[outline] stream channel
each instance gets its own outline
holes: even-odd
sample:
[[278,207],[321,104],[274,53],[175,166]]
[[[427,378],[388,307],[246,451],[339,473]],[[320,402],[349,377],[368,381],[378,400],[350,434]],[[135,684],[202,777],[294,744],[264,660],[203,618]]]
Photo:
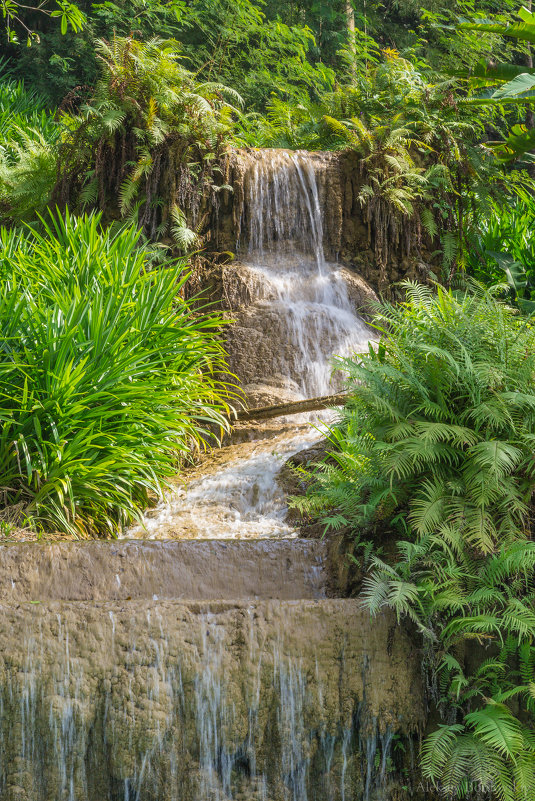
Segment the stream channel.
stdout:
[[[152,511],[120,541],[7,545],[0,547],[0,801],[397,801],[409,797],[407,787],[413,766],[413,746],[424,719],[420,666],[408,634],[387,613],[372,620],[356,599],[344,598],[334,579],[328,542],[303,539],[286,520],[286,503],[276,475],[288,457],[318,441],[321,420],[286,418],[255,426],[237,426],[232,442],[206,459]],[[267,150],[248,155],[244,171],[244,201],[235,271],[246,292],[229,339],[231,366],[253,406],[330,394],[341,387],[341,377],[332,371],[332,357],[365,350],[371,333],[357,313],[342,267],[324,256],[327,155]]]

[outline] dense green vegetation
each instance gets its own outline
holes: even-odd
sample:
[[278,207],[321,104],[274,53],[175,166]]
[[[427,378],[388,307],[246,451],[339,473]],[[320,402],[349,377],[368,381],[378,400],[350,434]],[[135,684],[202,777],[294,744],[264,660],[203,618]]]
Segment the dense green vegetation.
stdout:
[[529,186],[515,186],[506,203],[495,200],[490,203],[487,216],[478,220],[478,224],[471,227],[467,235],[466,259],[467,268],[475,278],[489,285],[498,285],[506,282],[509,286],[509,291],[503,290],[502,294],[527,314],[532,314],[535,309],[533,303],[535,296],[535,276],[533,272],[535,261],[535,240],[534,236],[535,210],[535,202]]
[[188,276],[180,262],[150,269],[136,229],[128,228],[115,235],[100,228],[98,216],[77,219],[68,215],[43,224],[41,233],[0,231],[0,421],[0,481],[6,503],[19,513],[20,519],[46,530],[55,529],[77,535],[115,533],[140,514],[152,498],[160,496],[167,477],[176,472],[179,458],[226,426],[226,389],[218,384],[215,374],[223,365],[224,353],[214,334],[222,322],[215,316],[194,314],[179,294]]
[[[95,40],[133,34],[146,41],[154,37],[175,39],[181,43],[186,66],[205,80],[217,80],[240,91],[248,106],[260,112],[272,94],[297,101],[311,95],[315,100],[321,92],[352,70],[351,63],[362,54],[362,42],[377,43],[380,48],[396,48],[404,55],[415,54],[432,69],[472,67],[482,58],[507,58],[513,52],[518,53],[508,40],[496,35],[483,36],[467,30],[453,37],[449,28],[459,17],[484,19],[495,14],[503,24],[519,6],[514,0],[461,0],[448,4],[433,0],[422,6],[413,0],[367,0],[366,4],[348,3],[344,0],[175,0],[171,2],[131,0],[120,3],[96,3],[80,0],[76,5],[84,16],[82,32],[58,23],[57,17],[48,17],[21,6],[19,15],[27,27],[12,25],[21,40],[26,37],[28,28],[38,34],[39,47],[12,48],[21,76],[31,75],[35,84],[55,102],[60,102],[69,91],[94,85],[98,72],[98,59],[95,53]],[[56,10],[66,9],[72,5],[63,1]],[[353,27],[357,33],[356,42],[351,41]]]
[[343,522],[362,530],[377,521],[395,517],[402,508],[408,510],[404,518],[418,536],[435,534],[444,539],[456,537],[484,554],[515,540],[526,527],[532,490],[535,389],[532,378],[535,370],[535,332],[530,323],[480,289],[456,295],[439,287],[436,293],[423,285],[406,285],[407,301],[399,304],[382,304],[375,322],[383,336],[376,352],[373,348],[360,360],[342,362],[349,375],[351,395],[342,422],[333,435],[343,441],[343,451],[327,473],[325,503],[339,507]]
[[[426,739],[422,753],[422,772],[450,795],[464,797],[481,789],[506,799],[530,799],[535,791],[535,735],[530,723],[534,709],[535,629],[534,581],[535,545],[530,539],[534,482],[533,446],[535,441],[535,332],[531,323],[478,285],[455,292],[407,284],[405,303],[380,304],[374,321],[381,335],[378,347],[362,357],[344,360],[351,396],[337,425],[332,428],[328,462],[318,468],[309,496],[295,502],[310,513],[326,512],[325,525],[354,531],[364,551],[367,574],[362,595],[373,614],[387,606],[414,622],[424,641],[432,698],[447,721]],[[481,664],[470,674],[462,667],[466,648],[481,647]],[[390,545],[397,538],[397,554]]]
[[56,148],[59,138],[59,127],[47,110],[45,97],[34,89],[27,88],[22,81],[14,79],[7,68],[5,62],[0,62],[0,218],[10,221],[31,218],[45,209],[56,180],[57,168]]
[[153,241],[161,237],[171,229],[179,246],[192,244],[193,237],[184,224],[184,211],[173,203],[168,209],[157,190],[162,177],[181,184],[180,195],[194,221],[204,192],[212,186],[215,159],[230,128],[231,116],[234,108],[226,98],[238,105],[242,102],[238,94],[218,83],[200,82],[177,62],[177,44],[154,39],[143,45],[129,37],[98,42],[98,51],[102,65],[102,75],[95,87],[93,98],[72,121],[72,132],[67,135],[61,154],[61,175],[56,194],[61,203],[78,199],[81,207],[94,206],[108,210],[108,214],[133,218]]
[[375,320],[379,342],[368,354],[344,361],[350,398],[330,436],[330,457],[311,474],[309,494],[295,503],[355,540],[365,576],[362,597],[373,613],[387,606],[412,622],[421,637],[431,700],[443,722],[424,739],[421,771],[449,797],[531,801],[535,796],[535,624],[533,514],[535,419],[535,249],[533,184],[535,16],[512,2],[372,1],[364,5],[340,0],[195,0],[56,3],[32,8],[10,1],[2,4],[8,57],[0,71],[0,419],[0,515],[16,523],[75,536],[114,535],[158,497],[183,457],[225,429],[230,390],[217,382],[226,360],[217,334],[223,321],[185,301],[186,255],[204,242],[207,210],[226,189],[224,155],[230,146],[341,150],[350,155],[359,170],[357,201],[369,230],[372,253],[384,279],[402,238],[426,254],[428,285],[406,284],[397,290],[402,302],[378,305]]

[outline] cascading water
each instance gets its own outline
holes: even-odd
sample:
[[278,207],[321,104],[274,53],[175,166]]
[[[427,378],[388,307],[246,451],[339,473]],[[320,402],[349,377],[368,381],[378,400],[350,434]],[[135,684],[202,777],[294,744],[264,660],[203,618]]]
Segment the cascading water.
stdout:
[[[357,601],[328,599],[322,601],[201,603],[137,601],[128,603],[46,602],[33,606],[2,607],[0,678],[0,798],[4,801],[340,801],[386,801],[402,752],[393,750],[391,729],[408,733],[418,725],[421,713],[418,664],[406,664],[410,646],[405,634],[397,632],[388,658],[384,647],[394,620],[382,617],[372,625]],[[369,659],[370,675],[364,689],[360,666]]]
[[[403,753],[424,720],[420,665],[407,633],[386,613],[372,621],[357,600],[338,598],[337,567],[327,542],[298,539],[285,520],[284,496],[275,477],[284,460],[319,437],[309,424],[283,423],[251,430],[249,438],[216,452],[129,536],[159,540],[0,546],[0,801],[403,801],[399,779],[408,782]],[[246,292],[229,337],[233,366],[250,398],[299,398],[328,393],[338,385],[331,378],[331,357],[366,348],[369,332],[355,311],[346,272],[324,258],[326,187],[322,171],[326,163],[308,154],[269,151],[249,157],[244,176],[245,201],[241,230],[241,261],[231,266]]]
[[[229,336],[230,367],[239,378],[251,405],[327,395],[341,388],[340,374],[333,376],[333,358],[367,350],[370,331],[356,310],[348,289],[349,272],[324,257],[324,211],[328,202],[325,176],[330,163],[309,153],[265,150],[250,157],[244,175],[244,200],[238,247],[239,259],[234,269],[246,291]],[[320,434],[302,419],[297,423],[291,420],[281,432],[258,429],[255,442],[225,449],[208,471],[190,481],[187,488],[179,487],[143,523],[130,531],[130,536],[169,537],[214,537],[243,538],[295,536],[295,530],[285,522],[286,510],[283,494],[274,478],[287,458],[318,440]]]
[[321,184],[328,162],[316,160],[305,152],[263,151],[261,158],[253,158],[244,177],[244,205],[239,252],[245,281],[250,289],[251,301],[244,315],[248,328],[256,332],[254,346],[258,346],[259,335],[263,342],[262,352],[271,351],[271,358],[258,359],[254,367],[257,375],[242,375],[239,353],[230,352],[236,375],[250,384],[272,383],[274,378],[279,381],[279,389],[293,391],[296,397],[306,398],[330,394],[338,387],[333,375],[333,357],[366,350],[370,331],[356,312],[340,265],[326,261],[324,250],[324,231],[325,187]]

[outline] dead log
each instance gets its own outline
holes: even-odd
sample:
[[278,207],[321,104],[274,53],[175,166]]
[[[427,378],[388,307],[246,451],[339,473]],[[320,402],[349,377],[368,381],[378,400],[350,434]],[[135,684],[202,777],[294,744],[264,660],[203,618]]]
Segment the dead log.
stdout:
[[281,416],[291,415],[306,412],[315,411],[331,407],[343,405],[347,399],[349,393],[339,393],[332,395],[312,398],[288,403],[250,409],[237,412],[236,417],[237,421],[258,420],[269,419]]

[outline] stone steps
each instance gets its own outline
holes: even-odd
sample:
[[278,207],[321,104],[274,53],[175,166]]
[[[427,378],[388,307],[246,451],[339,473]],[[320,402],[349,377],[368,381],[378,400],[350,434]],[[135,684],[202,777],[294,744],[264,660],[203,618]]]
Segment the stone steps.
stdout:
[[0,729],[0,801],[187,801],[283,801],[382,800],[404,797],[387,793],[381,766],[393,759],[393,732],[406,741],[422,729],[423,703],[420,662],[413,657],[411,640],[391,615],[380,614],[374,621],[355,599],[327,599],[291,601],[198,602],[138,600],[126,601],[55,601],[0,605],[0,703],[2,722]]
[[337,594],[331,582],[327,543],[323,541],[301,539],[271,540],[254,540],[99,541],[19,544],[0,546],[0,602],[12,604],[25,602],[66,601],[176,600],[190,601],[301,600],[326,598]]

